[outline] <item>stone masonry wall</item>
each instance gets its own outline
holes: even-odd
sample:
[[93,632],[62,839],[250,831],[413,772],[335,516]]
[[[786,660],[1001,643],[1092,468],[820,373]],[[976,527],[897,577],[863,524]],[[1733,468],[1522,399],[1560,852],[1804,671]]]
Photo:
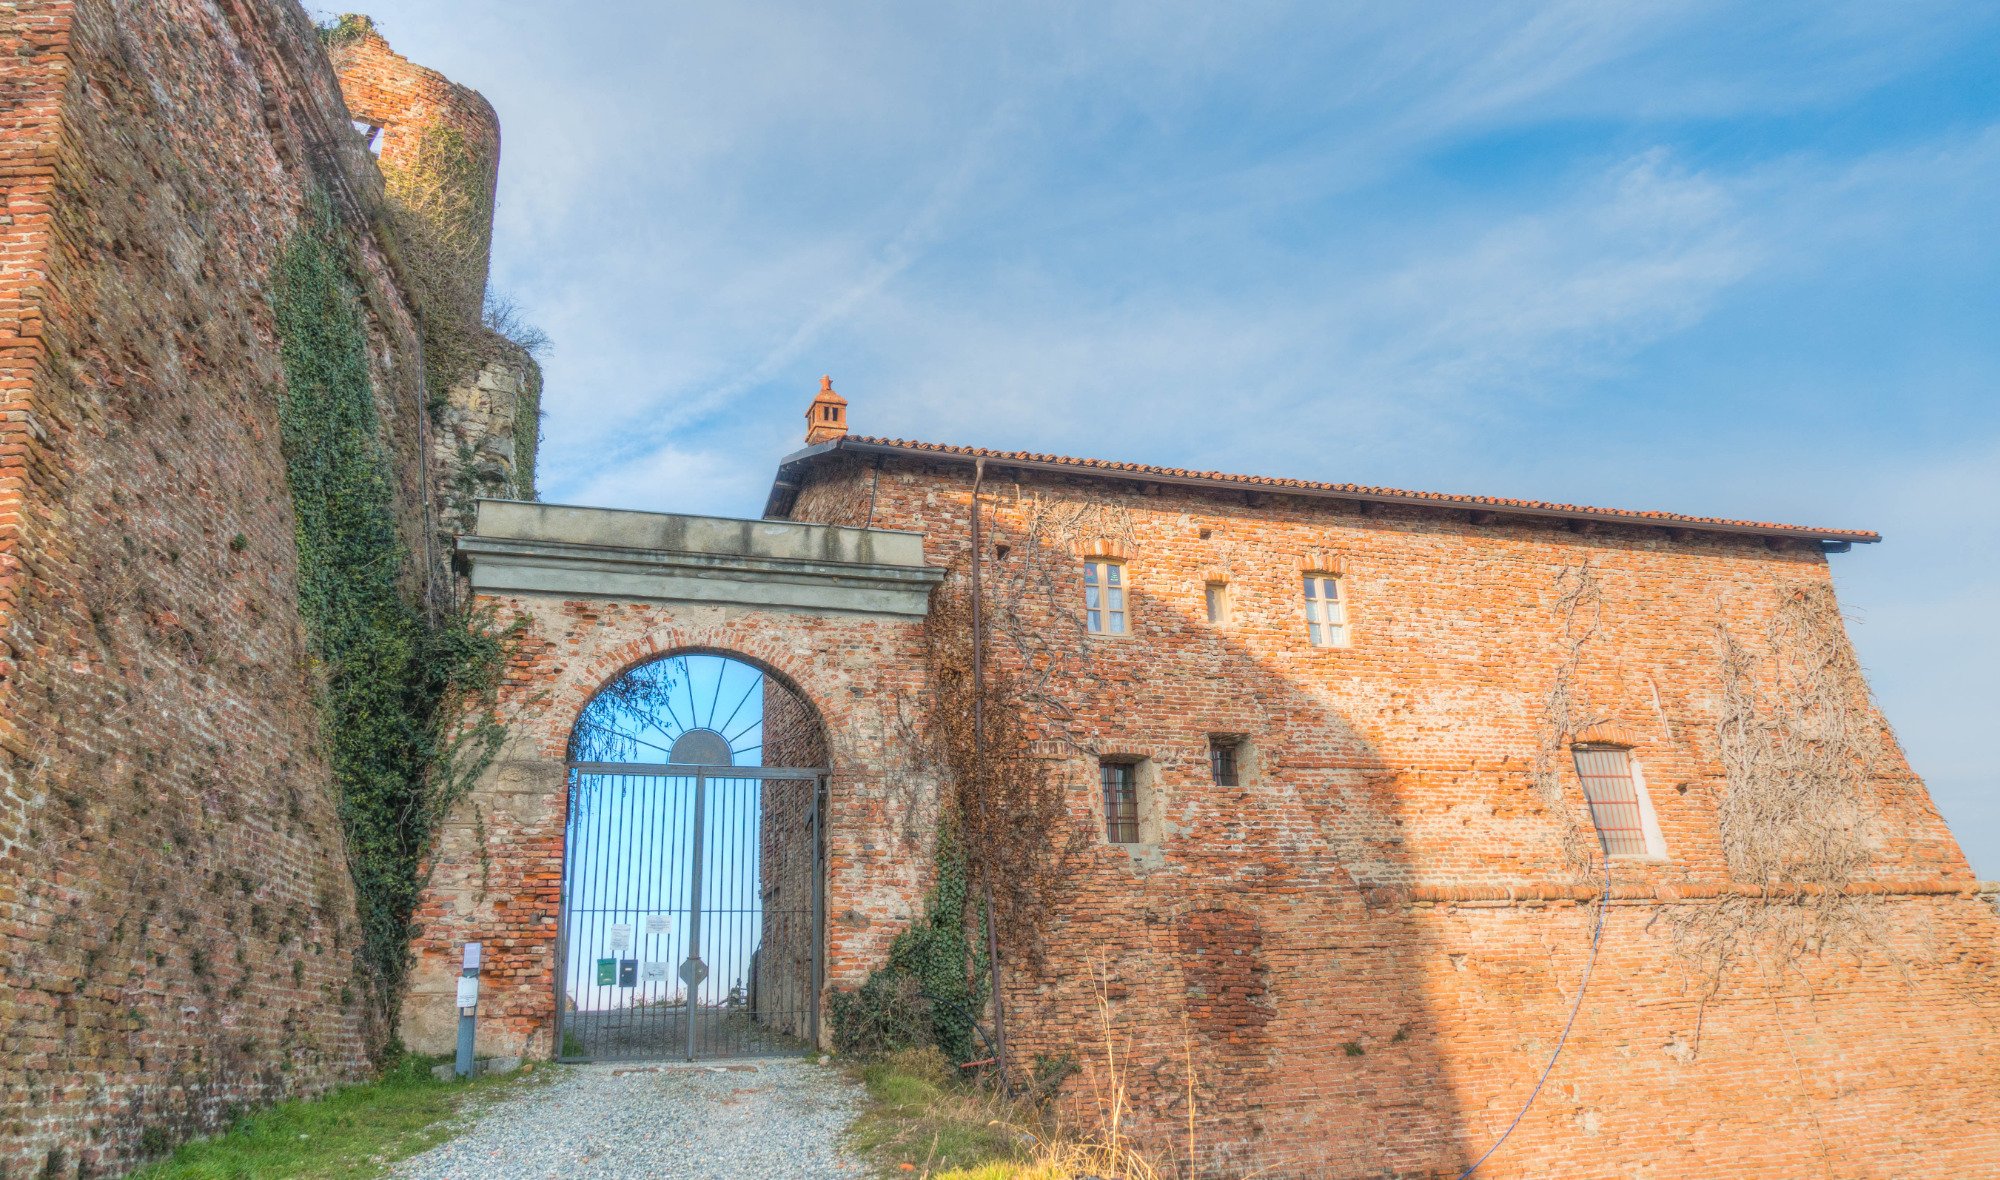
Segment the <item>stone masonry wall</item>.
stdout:
[[424,554],[422,420],[413,323],[365,218],[381,194],[308,17],[289,0],[47,0],[0,9],[0,216],[8,222],[0,268],[0,786],[0,1175],[61,1177],[119,1172],[141,1151],[222,1126],[234,1110],[357,1077],[388,1032],[385,1014],[367,1012],[355,960],[359,936],[330,773],[320,746],[312,669],[298,615],[296,549],[276,412],[283,381],[270,303],[273,268],[313,189],[323,188],[356,237],[382,421],[411,552]]
[[[1869,700],[1846,702],[1881,746],[1870,795],[1873,840],[1849,907],[1826,940],[1789,964],[1741,920],[1761,913],[1758,883],[1731,878],[1716,815],[1724,778],[1713,735],[1722,682],[1717,624],[1754,647],[1786,595],[1830,583],[1816,548],[1769,548],[1760,539],[1608,528],[1581,534],[1554,524],[1117,483],[1044,477],[1018,483],[1003,469],[988,474],[989,584],[1005,585],[1038,517],[1063,569],[1053,596],[1012,603],[1063,668],[1073,817],[1097,842],[1043,927],[1047,966],[1008,976],[1011,1051],[1075,1056],[1085,1071],[1065,1092],[1083,1116],[1108,1092],[1107,1035],[1136,1108],[1125,1130],[1212,1173],[1314,1177],[1457,1176],[1504,1131],[1548,1060],[1584,972],[1601,881],[1568,865],[1558,832],[1589,823],[1567,749],[1557,751],[1564,803],[1553,811],[1531,782],[1544,711],[1567,657],[1557,577],[1588,562],[1603,598],[1595,632],[1577,653],[1571,690],[1640,764],[1669,854],[1663,861],[1615,860],[1601,948],[1575,1029],[1536,1105],[1482,1177],[1951,1177],[1982,1173],[2000,1154],[2000,1080],[1984,1059],[2000,1017],[2000,927],[1937,812]],[[925,531],[933,565],[965,560],[971,470],[887,459],[879,472],[838,455],[815,465],[791,517]],[[1106,845],[1094,754],[1140,758],[1159,834],[1146,846]],[[1132,631],[1121,638],[1082,634],[1080,551],[1125,559]],[[1349,647],[1313,648],[1305,635],[1300,576],[1308,568],[1342,574],[1353,637]],[[1209,735],[1247,736],[1243,785],[1217,786],[1208,772]],[[1736,930],[1735,958],[1720,968],[1694,950],[1700,934]],[[1229,622],[1206,621],[1204,586],[1228,582]],[[835,962],[836,982],[869,965]],[[1196,1126],[1188,1144],[1189,1066]]]
[[[519,415],[536,415],[540,373],[535,361],[524,351],[502,341],[469,379],[449,389],[439,409],[432,445],[432,463],[440,475],[438,523],[444,535],[470,531],[478,498],[535,498],[531,471],[523,470],[517,432]],[[526,429],[537,430],[539,425],[529,422]],[[532,449],[525,458],[532,465]]]

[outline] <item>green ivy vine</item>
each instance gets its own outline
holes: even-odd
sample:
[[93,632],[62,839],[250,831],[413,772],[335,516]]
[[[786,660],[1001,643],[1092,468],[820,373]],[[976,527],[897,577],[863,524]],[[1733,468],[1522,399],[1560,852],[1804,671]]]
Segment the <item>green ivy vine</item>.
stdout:
[[349,265],[350,249],[329,200],[314,198],[277,266],[274,305],[285,383],[278,403],[282,445],[295,520],[300,613],[321,672],[322,729],[333,771],[363,936],[363,950],[391,1012],[406,975],[411,920],[435,831],[458,794],[498,743],[490,710],[467,709],[469,699],[489,692],[502,652],[502,637],[470,616],[428,617],[406,575],[411,561],[398,528],[391,460],[383,442],[369,367],[365,320]]
[[948,1060],[962,1064],[985,1056],[974,1022],[989,997],[990,973],[983,938],[974,939],[967,859],[950,824],[941,825],[935,856],[935,880],[925,899],[925,915],[893,940],[886,965],[876,970],[861,988],[833,995],[831,1010],[835,1047],[845,1053],[870,1054],[935,1044]]

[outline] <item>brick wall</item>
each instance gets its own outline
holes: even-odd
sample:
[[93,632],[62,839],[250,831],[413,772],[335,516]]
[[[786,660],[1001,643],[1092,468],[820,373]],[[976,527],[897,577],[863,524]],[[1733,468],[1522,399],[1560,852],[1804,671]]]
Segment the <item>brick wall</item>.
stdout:
[[[783,1032],[798,1037],[808,1036],[817,999],[813,987],[815,876],[817,872],[817,785],[811,782],[775,780],[765,783],[759,838],[760,897],[763,910],[763,938],[757,957],[755,998],[757,1019]],[[766,676],[763,697],[762,730],[763,764],[771,767],[814,768],[826,766],[826,740],[808,702],[776,678]]]
[[[1065,761],[1075,820],[1100,838],[1044,927],[1047,967],[1009,976],[1010,1045],[1020,1058],[1073,1053],[1086,1070],[1065,1092],[1083,1115],[1106,1089],[1099,994],[1136,1108],[1132,1130],[1169,1155],[1186,1153],[1188,1068],[1194,1066],[1195,1158],[1211,1172],[1335,1177],[1455,1176],[1503,1131],[1549,1057],[1584,969],[1600,883],[1571,871],[1557,835],[1565,823],[1589,831],[1579,783],[1562,750],[1563,806],[1552,811],[1531,783],[1545,704],[1567,658],[1557,575],[1588,561],[1603,595],[1595,633],[1577,652],[1572,691],[1641,763],[1669,855],[1662,863],[1618,860],[1597,964],[1574,1033],[1532,1114],[1480,1174],[1493,1177],[1954,1176],[1978,1174],[2000,1155],[1992,1109],[2000,1083],[1981,1055],[2000,1014],[1999,927],[1938,813],[1866,696],[1846,701],[1882,759],[1866,788],[1875,823],[1851,912],[1793,962],[1730,916],[1768,913],[1728,871],[1715,807],[1724,782],[1713,733],[1722,679],[1717,624],[1754,648],[1786,594],[1830,583],[1817,548],[1769,548],[1760,539],[1608,528],[1580,534],[1555,524],[1176,489],[1000,472],[987,481],[988,580],[1005,587],[1038,513],[1065,569],[1052,597],[1020,596],[1011,606],[1049,645],[1081,755]],[[838,455],[814,465],[791,516],[850,524],[870,504],[875,526],[923,530],[934,565],[965,560],[970,468],[888,459],[878,469]],[[1161,836],[1143,848],[1106,845],[1092,752],[1144,757]],[[1082,636],[1080,550],[1125,556],[1132,632],[1124,638]],[[1331,567],[1342,573],[1353,636],[1349,647],[1313,648],[1305,635],[1300,572]],[[1212,783],[1206,754],[1210,734],[1249,735],[1249,767],[1241,787]],[[1742,931],[1724,968],[1699,953],[1697,931]],[[1206,622],[1204,583],[1229,583],[1230,623]]]
[[273,268],[313,186],[325,186],[357,238],[380,412],[412,553],[424,554],[421,406],[412,322],[365,220],[381,185],[350,129],[333,74],[304,11],[288,1],[39,2],[0,11],[0,213],[9,222],[0,260],[0,376],[7,398],[0,449],[0,1029],[0,1174],[64,1176],[120,1171],[152,1128],[170,1140],[220,1127],[235,1109],[357,1077],[388,1030],[384,1014],[367,1012],[355,963],[358,935],[330,776],[319,742],[313,674],[296,608],[296,552],[276,411],[282,376],[269,303]]

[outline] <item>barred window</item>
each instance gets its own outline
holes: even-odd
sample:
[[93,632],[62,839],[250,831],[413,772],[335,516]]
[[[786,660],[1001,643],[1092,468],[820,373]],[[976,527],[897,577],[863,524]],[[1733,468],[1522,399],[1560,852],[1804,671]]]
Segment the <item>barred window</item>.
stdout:
[[1305,611],[1311,643],[1315,646],[1333,647],[1347,645],[1347,619],[1338,575],[1308,574],[1303,578]]
[[1123,634],[1126,630],[1126,585],[1121,562],[1102,559],[1090,559],[1085,562],[1085,597],[1087,628],[1090,633]]
[[1648,837],[1646,812],[1629,751],[1621,747],[1601,746],[1577,746],[1574,751],[1575,763],[1583,785],[1591,816],[1605,853],[1609,856],[1647,856],[1657,851]]
[[1100,763],[1107,841],[1116,844],[1136,844],[1141,842],[1137,786],[1137,766],[1130,762],[1106,762]]
[[1232,786],[1240,785],[1240,766],[1241,740],[1232,736],[1210,736],[1211,777],[1216,785]]

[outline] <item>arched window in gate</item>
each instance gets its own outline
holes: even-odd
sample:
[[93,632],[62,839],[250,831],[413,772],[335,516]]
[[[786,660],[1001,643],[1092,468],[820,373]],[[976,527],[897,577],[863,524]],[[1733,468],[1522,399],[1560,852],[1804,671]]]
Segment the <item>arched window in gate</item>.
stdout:
[[666,656],[631,668],[603,687],[580,712],[572,730],[563,883],[558,1046],[564,1060],[706,1058],[795,1053],[818,1041],[825,736],[815,710],[796,690],[752,663],[717,653]]

